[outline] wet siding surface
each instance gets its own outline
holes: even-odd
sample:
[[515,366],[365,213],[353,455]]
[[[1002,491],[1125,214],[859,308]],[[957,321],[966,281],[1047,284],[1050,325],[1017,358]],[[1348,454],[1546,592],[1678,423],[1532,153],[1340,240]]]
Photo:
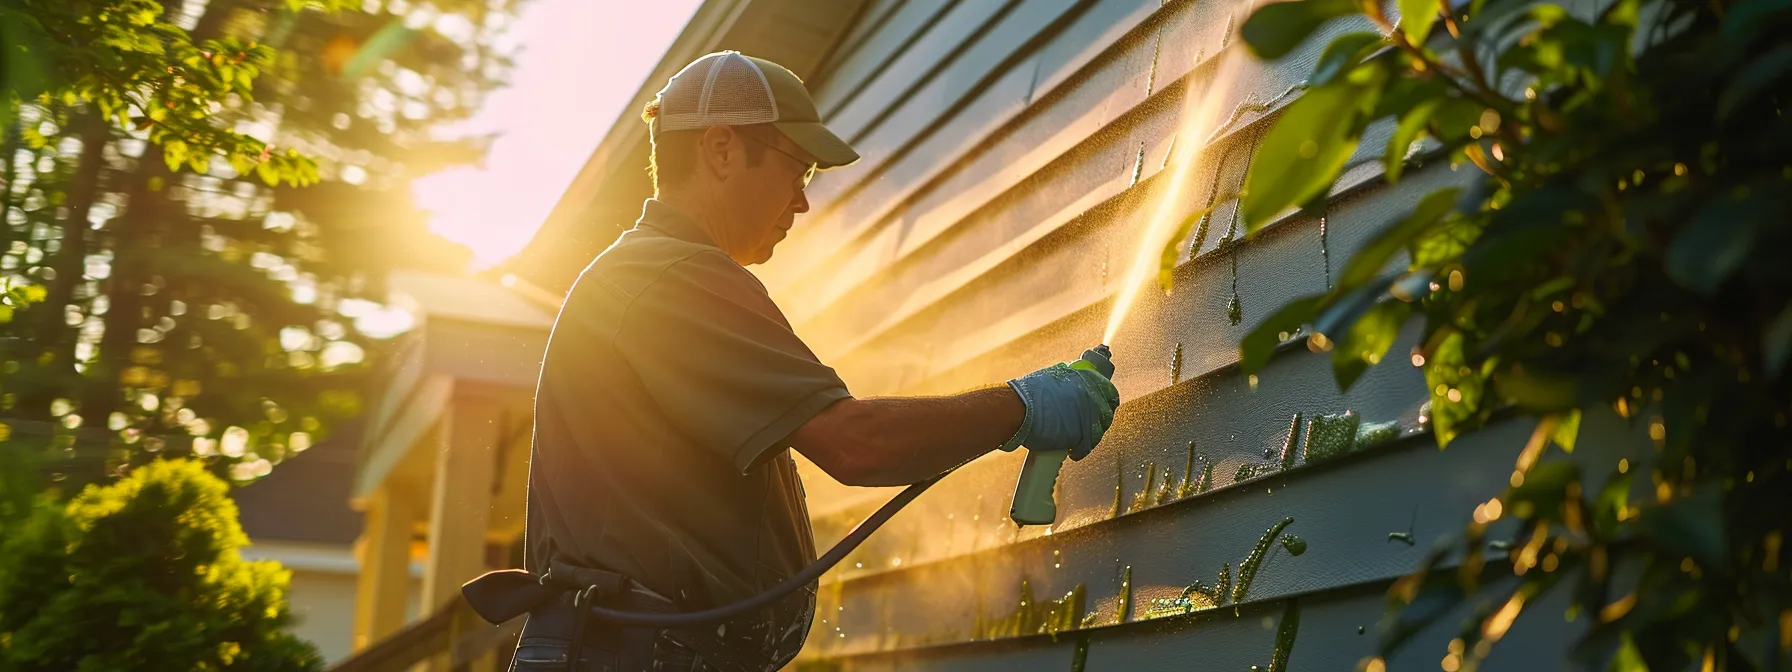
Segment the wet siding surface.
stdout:
[[[1442,164],[1416,168],[1398,185],[1381,184],[1378,164],[1367,162],[1342,177],[1326,220],[1290,214],[1246,241],[1223,201],[1198,242],[1184,238],[1173,293],[1143,290],[1113,342],[1124,406],[1111,437],[1091,458],[1066,466],[1057,490],[1058,526],[1017,530],[1006,513],[1022,454],[992,454],[963,468],[910,506],[827,578],[805,659],[867,670],[1157,670],[1270,668],[1282,634],[1287,670],[1347,670],[1372,653],[1387,586],[1468,521],[1475,506],[1500,493],[1532,424],[1510,420],[1439,451],[1419,417],[1425,384],[1418,370],[1405,364],[1418,324],[1346,394],[1332,381],[1329,356],[1291,346],[1253,380],[1237,371],[1237,343],[1287,299],[1323,290],[1351,253],[1428,191],[1472,177]],[[945,393],[999,381],[1069,357],[1099,340],[1153,216],[1197,211],[1238,188],[1256,142],[1308,73],[1324,38],[1280,62],[1257,63],[1225,36],[1243,21],[1248,2],[1135,0],[892,0],[871,4],[818,83],[818,99],[842,134],[855,139],[866,160],[819,177],[810,192],[815,207],[760,274],[801,333],[860,396]],[[1483,669],[1556,669],[1580,622],[1561,627],[1560,607],[1542,603],[1536,618],[1521,619]],[[888,495],[824,485],[808,472],[819,544],[832,544]],[[1587,418],[1579,459],[1604,463],[1629,455],[1635,433],[1615,417]],[[1440,620],[1388,669],[1436,669],[1461,615]],[[1369,131],[1354,161],[1380,155],[1389,129]],[[1216,111],[1217,127],[1193,133],[1187,122],[1203,104]],[[1200,149],[1184,172],[1169,158]],[[1322,29],[1326,35],[1362,28],[1343,21]]]

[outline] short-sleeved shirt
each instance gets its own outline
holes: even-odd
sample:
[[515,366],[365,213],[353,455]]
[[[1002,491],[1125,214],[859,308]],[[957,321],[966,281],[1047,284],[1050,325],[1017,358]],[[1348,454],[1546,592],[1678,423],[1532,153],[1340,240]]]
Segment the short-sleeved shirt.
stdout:
[[[784,439],[831,403],[850,396],[842,380],[799,339],[757,278],[720,250],[696,224],[660,201],[648,200],[640,220],[585,269],[570,291],[555,323],[544,358],[536,400],[526,536],[528,566],[544,572],[550,559],[622,573],[689,610],[711,608],[752,596],[791,575],[816,559],[801,482]],[[800,651],[814,611],[814,585],[762,613],[722,628],[730,650],[761,652],[768,669],[775,669]]]

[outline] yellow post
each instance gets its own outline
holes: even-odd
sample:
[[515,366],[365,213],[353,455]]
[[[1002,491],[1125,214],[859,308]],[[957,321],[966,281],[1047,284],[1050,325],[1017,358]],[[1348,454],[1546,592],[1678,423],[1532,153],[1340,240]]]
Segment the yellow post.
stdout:
[[353,649],[358,652],[399,630],[404,625],[407,599],[411,581],[409,567],[412,530],[416,519],[413,495],[398,483],[388,482],[379,486],[369,499],[362,536],[357,545],[357,553],[360,564],[356,596]]
[[[486,562],[486,536],[492,501],[496,446],[500,431],[494,409],[473,399],[456,397],[446,408],[435,432],[435,476],[432,488],[428,551],[423,590],[424,612],[429,613],[458,598],[460,586],[488,569]],[[434,668],[446,670],[447,656],[438,656]],[[483,667],[475,663],[470,669],[490,669],[489,662]]]

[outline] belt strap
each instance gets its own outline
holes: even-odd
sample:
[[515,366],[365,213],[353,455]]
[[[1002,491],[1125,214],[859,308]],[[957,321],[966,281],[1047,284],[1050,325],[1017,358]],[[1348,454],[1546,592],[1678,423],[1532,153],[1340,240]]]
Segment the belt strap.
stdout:
[[[494,624],[501,624],[523,614],[543,611],[571,593],[573,630],[568,634],[567,671],[574,671],[581,655],[592,606],[632,591],[635,584],[622,574],[601,569],[577,566],[557,559],[550,561],[548,572],[540,575],[514,569],[489,572],[463,585],[462,592],[468,603],[482,618]],[[665,629],[666,634],[676,642],[691,649],[713,666],[731,670],[755,670],[761,666],[745,660],[741,653],[730,649],[720,640],[689,629]],[[659,595],[643,592],[667,603],[669,608],[672,602]]]

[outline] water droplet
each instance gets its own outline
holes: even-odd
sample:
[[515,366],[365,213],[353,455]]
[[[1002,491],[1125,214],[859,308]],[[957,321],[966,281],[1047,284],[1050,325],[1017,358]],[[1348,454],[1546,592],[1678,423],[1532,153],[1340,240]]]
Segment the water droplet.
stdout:
[[1154,41],[1153,54],[1148,74],[1146,86],[1146,96],[1149,97],[1154,91],[1155,80],[1157,75],[1159,59],[1161,55],[1161,47],[1163,39],[1163,29],[1160,25]]
[[1116,611],[1116,623],[1126,623],[1130,615],[1132,584],[1132,567],[1129,565],[1124,567],[1121,574]]
[[1307,464],[1315,464],[1351,453],[1355,450],[1357,433],[1361,420],[1352,410],[1343,413],[1322,415],[1312,418],[1307,424],[1304,450],[1304,459]]
[[1143,510],[1152,506],[1152,498],[1156,490],[1156,472],[1155,461],[1148,463],[1144,488],[1136,494],[1128,512],[1134,512]]
[[1233,589],[1232,601],[1237,604],[1244,600],[1259,568],[1277,536],[1295,521],[1292,517],[1287,517],[1267,530],[1247,557],[1240,565],[1237,586]]
[[1290,426],[1287,431],[1285,440],[1280,451],[1279,464],[1281,469],[1286,470],[1294,466],[1298,447],[1300,443],[1300,433],[1302,417],[1301,412],[1295,412],[1291,419]]
[[1071,672],[1084,672],[1086,664],[1090,640],[1088,635],[1079,636],[1073,655],[1071,668]]
[[1300,623],[1300,607],[1297,599],[1288,599],[1278,626],[1274,649],[1269,667],[1269,672],[1285,672],[1297,636]]
[[1135,163],[1132,169],[1131,178],[1129,182],[1129,187],[1136,186],[1142,176],[1143,164],[1145,152],[1145,142],[1140,142],[1135,159]]
[[1331,266],[1329,255],[1328,228],[1328,216],[1321,215],[1318,222],[1318,226],[1324,273],[1325,285],[1328,290],[1332,288]]
[[1116,459],[1116,480],[1114,488],[1114,495],[1110,517],[1117,517],[1124,513],[1122,506],[1122,496],[1124,484],[1124,466]]
[[1281,541],[1284,548],[1293,556],[1297,557],[1303,554],[1307,548],[1307,543],[1303,538],[1290,534],[1283,537]]
[[1354,438],[1354,443],[1351,452],[1366,450],[1390,443],[1399,438],[1401,432],[1398,422],[1389,421],[1381,423],[1367,423],[1359,425]]

